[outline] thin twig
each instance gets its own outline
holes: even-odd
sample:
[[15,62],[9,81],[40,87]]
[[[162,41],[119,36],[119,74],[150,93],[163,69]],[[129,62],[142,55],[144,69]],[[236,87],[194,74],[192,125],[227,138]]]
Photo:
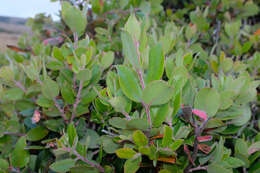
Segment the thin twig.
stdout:
[[114,137],[117,136],[118,136],[118,135],[103,129],[101,131],[106,134]]
[[3,132],[4,135],[9,135],[20,136],[24,136],[27,135],[22,133],[8,132]]
[[123,111],[122,110],[122,114],[126,117],[127,120],[131,120],[131,118],[127,112]]
[[[195,128],[195,138],[193,147],[192,160],[194,163],[197,157],[198,151],[198,143],[199,143],[197,138],[200,136],[201,136],[201,134],[206,126],[206,125],[208,122],[210,118],[208,118],[200,125],[202,126],[198,126],[194,118],[193,116],[193,119],[194,123],[193,121]],[[185,169],[184,172],[187,173],[188,173],[192,166],[190,163]]]
[[[143,101],[142,104],[145,109],[147,117],[148,122],[150,126],[150,129],[152,129],[152,125],[150,113],[150,105],[146,104]],[[139,79],[142,89],[143,90],[145,89],[145,85],[143,75],[143,73],[141,69],[136,69],[136,71],[138,75]],[[135,43],[136,51],[138,55],[139,64],[141,65],[141,55],[139,51],[139,44],[136,40]]]
[[16,86],[22,90],[26,93],[27,91],[25,88],[19,81],[13,80]]
[[75,102],[73,105],[73,109],[72,116],[70,121],[72,122],[74,119],[76,115],[76,111],[77,107],[80,102],[81,93],[83,86],[83,81],[80,81],[79,87]]
[[199,166],[198,167],[190,169],[189,172],[191,172],[201,170],[207,170],[208,168],[208,166],[202,166],[204,167]]
[[56,99],[54,98],[53,97],[54,104],[55,102],[55,107],[58,109],[61,114],[62,117],[67,124],[68,122],[68,118],[67,120],[66,116],[64,112],[64,109],[61,108],[58,103]]
[[100,165],[92,162],[86,158],[82,156],[74,149],[70,148],[64,148],[66,147],[62,148],[62,150],[69,152],[71,152],[76,156],[78,160],[81,160],[86,163],[93,167],[97,168],[100,172],[104,172],[104,168]]

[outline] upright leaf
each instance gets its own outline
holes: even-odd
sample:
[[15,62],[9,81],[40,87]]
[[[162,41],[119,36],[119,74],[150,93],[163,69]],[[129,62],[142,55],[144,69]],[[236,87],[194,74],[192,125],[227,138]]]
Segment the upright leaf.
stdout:
[[65,22],[73,32],[75,32],[80,36],[84,33],[87,23],[86,15],[77,8],[76,7],[71,5],[69,2],[63,1],[62,4],[62,9],[61,14],[62,12],[62,18],[63,18]]
[[24,149],[26,146],[26,139],[23,135],[23,137],[20,137],[16,144],[14,149],[11,155],[11,158],[10,158],[12,166],[21,168],[25,166],[29,163],[30,157],[29,151]]
[[67,131],[69,138],[69,144],[72,146],[74,142],[74,141],[77,136],[76,128],[75,128],[73,123],[70,123],[68,127]]
[[167,147],[172,143],[173,139],[172,140],[173,134],[173,129],[172,131],[171,127],[167,126],[165,126],[164,131],[164,136],[162,142],[163,147]]
[[48,78],[44,80],[42,85],[41,88],[42,94],[47,98],[51,100],[57,96],[59,95],[59,88],[58,84],[54,81]]
[[131,36],[128,32],[124,31],[121,32],[121,37],[123,49],[123,53],[127,61],[129,61],[131,65],[132,65],[136,68],[140,68],[140,66],[141,60],[139,58],[141,57],[138,57],[136,44],[135,43]]
[[138,41],[140,37],[141,31],[141,29],[139,21],[137,20],[135,15],[133,14],[131,14],[129,18],[128,19],[128,20],[125,25],[124,28],[132,37],[134,40]]
[[164,71],[164,57],[162,48],[161,44],[158,44],[156,45],[150,49],[149,58],[149,65],[147,75],[147,83],[151,82],[152,81],[161,79],[162,76]]
[[136,130],[133,135],[133,139],[135,143],[138,147],[145,146],[148,144],[148,140],[146,136],[144,135],[142,131],[138,130]]
[[141,160],[142,162],[142,157],[140,156],[136,157],[138,158],[129,159],[125,162],[124,167],[124,173],[136,173],[138,170],[140,166]]

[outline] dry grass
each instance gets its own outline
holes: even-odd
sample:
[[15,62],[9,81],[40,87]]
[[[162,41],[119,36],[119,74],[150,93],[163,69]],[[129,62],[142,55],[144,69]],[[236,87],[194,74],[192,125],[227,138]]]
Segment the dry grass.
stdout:
[[6,46],[7,44],[12,45],[17,45],[20,34],[16,34],[2,33],[0,31],[0,50],[1,52],[5,50],[6,50]]
[[[1,21],[0,22],[0,51],[2,52],[6,50],[6,46],[7,44],[12,45],[17,45],[19,37],[24,33],[26,32],[30,32],[30,30],[27,26],[20,24],[13,23],[9,23]],[[11,17],[10,19],[12,19]]]

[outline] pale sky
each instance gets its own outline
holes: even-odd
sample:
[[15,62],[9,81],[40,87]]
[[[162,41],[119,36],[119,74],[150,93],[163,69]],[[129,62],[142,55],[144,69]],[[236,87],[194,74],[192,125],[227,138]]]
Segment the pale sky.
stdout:
[[34,17],[36,13],[41,13],[43,12],[47,14],[51,14],[52,18],[56,20],[59,19],[57,16],[59,9],[60,11],[60,6],[59,2],[50,2],[50,0],[0,0],[0,16],[23,17],[21,18]]

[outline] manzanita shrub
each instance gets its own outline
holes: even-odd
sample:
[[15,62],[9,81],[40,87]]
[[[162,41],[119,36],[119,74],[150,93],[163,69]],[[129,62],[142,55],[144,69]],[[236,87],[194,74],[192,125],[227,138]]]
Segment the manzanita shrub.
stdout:
[[84,173],[100,172],[113,173],[123,172],[128,173],[142,172],[179,173],[198,172],[221,173],[242,172],[256,173],[260,171],[259,97],[257,93],[260,65],[260,33],[259,2],[239,0],[196,0],[192,1],[146,0],[106,0],[74,1],[61,1],[61,22],[53,22],[50,17],[40,14],[27,22],[32,27],[33,35],[24,35],[19,42],[19,47],[7,46],[11,49],[0,55],[0,172],[49,173],[59,172]]

